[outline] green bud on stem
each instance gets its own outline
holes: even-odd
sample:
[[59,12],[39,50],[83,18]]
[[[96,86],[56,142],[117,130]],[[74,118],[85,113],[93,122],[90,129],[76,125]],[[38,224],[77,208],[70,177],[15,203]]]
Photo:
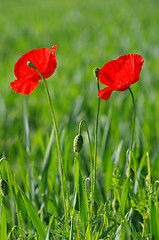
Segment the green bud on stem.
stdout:
[[95,68],[94,71],[95,76],[97,79],[99,75],[99,71],[100,69],[99,68]]
[[73,148],[74,152],[78,152],[78,154],[81,150],[83,145],[83,137],[82,136],[78,134],[74,139],[73,144]]

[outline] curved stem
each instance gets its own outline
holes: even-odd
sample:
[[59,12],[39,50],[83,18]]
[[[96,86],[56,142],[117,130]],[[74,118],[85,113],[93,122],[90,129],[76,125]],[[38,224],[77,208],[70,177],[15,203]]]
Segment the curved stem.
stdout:
[[[98,103],[97,112],[96,119],[95,134],[95,142],[94,157],[94,176],[93,191],[93,195],[92,199],[93,197],[93,203],[95,199],[96,180],[96,169],[97,153],[97,142],[98,126],[99,115],[100,105],[100,98],[98,98]],[[99,80],[97,75],[96,80],[97,78],[97,83],[98,91],[100,90],[99,85]]]
[[[55,115],[51,99],[47,84],[45,79],[38,69],[30,62],[29,66],[32,67],[38,72],[42,79],[45,87],[46,92],[48,99],[48,101],[50,108],[52,116],[53,123],[55,131],[57,144],[58,152],[59,163],[60,169],[61,180],[62,190],[62,195],[64,207],[65,212],[66,216],[66,219],[68,219],[69,213],[69,203],[68,190],[66,182],[66,178],[63,165],[64,165],[62,157],[62,153],[59,139],[58,130]],[[66,206],[66,201],[64,200],[67,200],[67,204]]]
[[89,143],[90,153],[91,170],[91,211],[90,211],[92,215],[93,207],[93,200],[94,202],[93,195],[93,188],[94,190],[93,185],[94,181],[93,178],[94,180],[93,175],[94,177],[93,168],[93,162],[92,149],[90,137],[88,128],[87,124],[85,120],[81,120],[79,126],[79,134],[81,134],[81,130],[82,124],[85,124],[87,134]]

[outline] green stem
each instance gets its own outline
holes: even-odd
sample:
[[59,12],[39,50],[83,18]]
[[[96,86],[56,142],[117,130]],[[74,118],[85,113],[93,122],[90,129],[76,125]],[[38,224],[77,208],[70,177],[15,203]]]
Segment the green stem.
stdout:
[[131,89],[129,88],[131,87],[128,88],[132,98],[133,106],[133,112],[134,110],[133,116],[133,120],[132,133],[132,137],[131,141],[130,150],[129,155],[130,153],[129,157],[129,161],[128,172],[128,177],[130,174],[131,165],[132,159],[132,155],[133,149],[134,137],[135,125],[136,111],[135,102],[133,94]]
[[139,181],[138,177],[137,172],[136,160],[133,152],[132,151],[132,156],[134,163],[134,170],[137,183],[138,187],[139,201],[141,198],[141,194],[140,190]]
[[91,180],[88,178],[86,178],[85,181],[85,186],[84,184],[85,188],[85,193],[86,203],[88,215],[88,219],[90,219],[89,214],[90,216],[89,211],[89,207],[87,193],[87,180]]
[[87,134],[89,143],[90,154],[91,170],[91,208],[90,208],[91,210],[90,211],[92,215],[93,207],[93,200],[94,202],[93,195],[93,188],[94,190],[93,185],[94,182],[93,177],[94,176],[93,169],[93,162],[92,149],[90,137],[88,128],[87,124],[85,120],[81,120],[79,126],[79,135],[81,135],[81,130],[82,124],[85,124]]
[[149,153],[148,152],[146,153],[147,163],[148,177],[148,183],[150,187],[151,184],[151,171],[150,162]]
[[[62,157],[62,153],[59,139],[58,130],[55,115],[51,99],[48,88],[47,84],[45,79],[38,69],[30,62],[30,65],[28,66],[32,67],[38,72],[42,79],[44,84],[48,100],[48,101],[50,108],[52,116],[53,123],[55,131],[57,144],[58,151],[58,155],[60,168],[61,181],[62,187],[62,195],[64,207],[65,212],[66,216],[66,220],[68,220],[69,212],[69,203],[68,190],[66,182],[66,178],[64,170],[64,165]],[[66,199],[67,201],[67,206],[66,203]]]
[[[92,199],[94,200],[92,200],[94,203],[95,198],[96,182],[96,169],[97,153],[97,142],[98,126],[99,115],[100,105],[100,98],[98,98],[98,103],[97,112],[96,119],[95,134],[95,142],[94,157],[94,176],[93,191],[93,195]],[[96,80],[97,78],[97,83],[98,91],[100,90],[99,85],[99,80],[97,76]]]
[[132,98],[133,105],[133,109],[134,113],[133,116],[133,120],[132,135],[131,145],[130,149],[133,150],[134,135],[135,128],[135,124],[136,112],[135,102],[133,94],[131,89],[129,88],[131,87],[128,88]]
[[155,187],[156,199],[155,198],[156,204],[156,209],[159,210],[159,202],[158,197],[159,191],[158,186],[159,182],[158,179],[155,183]]

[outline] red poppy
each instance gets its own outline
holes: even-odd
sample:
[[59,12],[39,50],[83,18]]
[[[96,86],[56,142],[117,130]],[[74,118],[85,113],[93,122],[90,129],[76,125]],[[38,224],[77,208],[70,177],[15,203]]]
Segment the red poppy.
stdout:
[[12,89],[16,92],[23,94],[29,94],[39,85],[39,81],[41,78],[39,74],[35,69],[28,66],[27,63],[28,61],[32,62],[34,66],[38,69],[45,79],[51,76],[54,72],[56,68],[57,63],[55,54],[57,46],[55,45],[54,45],[51,50],[49,48],[45,48],[35,49],[30,51],[25,54],[16,62],[14,70],[14,73],[17,78],[15,81],[10,83]]
[[141,55],[135,54],[129,54],[121,56],[116,60],[113,60],[107,63],[100,69],[98,73],[99,75],[98,77],[101,83],[107,86],[107,87],[103,89],[98,91],[98,97],[104,100],[108,100],[113,90],[119,91],[123,91],[129,88],[131,84],[133,84],[139,80],[139,77],[142,65],[143,65],[144,61]]

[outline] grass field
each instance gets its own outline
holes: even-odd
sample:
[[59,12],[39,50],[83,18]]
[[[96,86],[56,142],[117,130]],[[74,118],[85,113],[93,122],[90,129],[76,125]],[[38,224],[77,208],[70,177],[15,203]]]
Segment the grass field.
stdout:
[[[0,7],[0,148],[0,178],[7,181],[9,189],[7,197],[0,196],[1,203],[0,218],[0,239],[94,239],[159,239],[159,209],[158,205],[159,193],[158,185],[159,175],[159,89],[159,34],[158,30],[159,16],[159,2],[155,0],[127,1],[103,0],[59,1],[47,0],[43,1],[33,0],[23,1],[1,0]],[[95,143],[95,126],[98,100],[96,80],[93,71],[96,66],[100,68],[107,62],[127,53],[137,53],[142,55],[144,62],[139,81],[131,87],[135,98],[136,110],[135,143],[132,166],[135,176],[131,181],[126,175],[127,163],[126,154],[131,142],[133,107],[129,91],[114,92],[108,101],[101,101],[98,132],[97,165],[97,179],[95,203],[91,212],[91,170],[89,146],[86,130],[83,124],[82,133],[84,141],[83,148],[79,154],[73,153],[73,139],[78,133],[78,127],[81,120],[85,120],[88,126],[93,151]],[[57,68],[55,72],[47,81],[53,103],[56,116],[70,203],[68,207],[69,217],[65,215],[57,150],[57,143],[45,92],[42,80],[39,86],[31,95],[27,96],[15,93],[10,86],[10,82],[15,80],[14,71],[14,66],[17,60],[26,52],[43,47],[50,48],[54,45],[58,46],[56,53],[57,63]]]

